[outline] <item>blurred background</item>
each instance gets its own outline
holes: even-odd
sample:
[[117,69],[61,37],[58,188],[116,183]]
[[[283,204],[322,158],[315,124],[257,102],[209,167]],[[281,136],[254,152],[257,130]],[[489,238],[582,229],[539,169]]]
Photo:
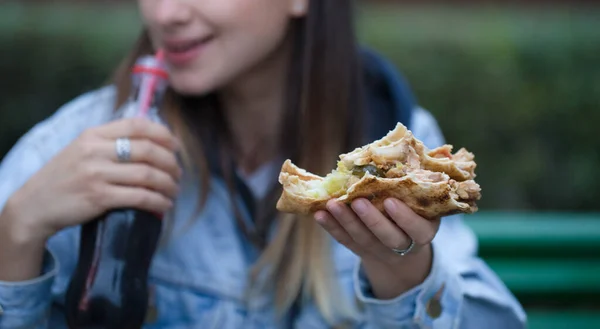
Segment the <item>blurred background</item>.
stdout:
[[[362,0],[358,2],[358,28],[362,42],[387,56],[408,79],[420,103],[435,114],[449,143],[466,147],[476,154],[478,181],[484,190],[480,213],[467,217],[467,222],[478,232],[482,255],[499,274],[528,310],[531,328],[600,328],[600,129],[600,0],[578,1],[467,1]],[[25,1],[0,3],[0,160],[21,135],[71,99],[106,82],[140,29],[139,18],[131,1]]]

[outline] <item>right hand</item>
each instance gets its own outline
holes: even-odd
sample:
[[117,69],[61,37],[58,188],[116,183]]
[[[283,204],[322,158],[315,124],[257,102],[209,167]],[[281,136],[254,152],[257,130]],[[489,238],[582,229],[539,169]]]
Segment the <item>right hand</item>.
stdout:
[[[132,207],[152,212],[162,213],[173,206],[173,200],[178,192],[178,183],[181,173],[175,154],[178,144],[174,136],[163,126],[144,119],[123,119],[95,128],[89,129],[52,159],[19,190],[13,195],[9,201],[15,224],[28,234],[31,238],[46,239],[64,228],[85,223],[113,208]],[[116,138],[129,137],[131,141],[131,159],[127,164],[118,161],[115,149]]]

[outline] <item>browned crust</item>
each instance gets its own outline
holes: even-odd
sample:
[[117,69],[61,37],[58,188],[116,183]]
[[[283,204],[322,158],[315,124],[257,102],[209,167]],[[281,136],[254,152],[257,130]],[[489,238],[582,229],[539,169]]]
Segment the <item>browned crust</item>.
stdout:
[[[297,176],[299,179],[307,181],[310,180],[322,180],[322,177],[313,174],[308,172],[305,170],[300,168],[295,165],[289,160],[288,160],[284,162],[284,163],[281,170],[281,174],[286,174],[290,176]],[[284,183],[280,181],[280,183],[282,183],[283,184]]]

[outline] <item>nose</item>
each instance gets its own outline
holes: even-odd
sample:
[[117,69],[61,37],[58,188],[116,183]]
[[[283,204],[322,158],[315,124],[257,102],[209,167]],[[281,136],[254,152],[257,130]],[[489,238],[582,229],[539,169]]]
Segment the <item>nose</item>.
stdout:
[[187,3],[187,1],[177,0],[158,0],[154,15],[156,23],[161,25],[166,28],[172,27],[185,24],[189,22],[192,18],[192,14],[191,9]]

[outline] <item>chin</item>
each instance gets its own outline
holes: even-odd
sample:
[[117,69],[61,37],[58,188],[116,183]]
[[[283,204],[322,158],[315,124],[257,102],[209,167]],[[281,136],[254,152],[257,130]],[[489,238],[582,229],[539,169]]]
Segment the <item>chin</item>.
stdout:
[[214,75],[210,75],[205,71],[203,72],[190,72],[172,73],[170,79],[170,84],[173,90],[182,95],[189,96],[203,96],[209,94],[222,87],[222,81],[227,79],[220,79]]
[[206,88],[200,87],[199,86],[181,85],[172,82],[171,86],[174,91],[178,94],[179,94],[183,96],[203,96],[209,94],[210,92],[211,91]]
[[214,85],[205,81],[190,81],[187,79],[177,79],[176,77],[172,77],[170,81],[171,88],[179,94],[187,96],[203,96],[210,93],[215,89]]

